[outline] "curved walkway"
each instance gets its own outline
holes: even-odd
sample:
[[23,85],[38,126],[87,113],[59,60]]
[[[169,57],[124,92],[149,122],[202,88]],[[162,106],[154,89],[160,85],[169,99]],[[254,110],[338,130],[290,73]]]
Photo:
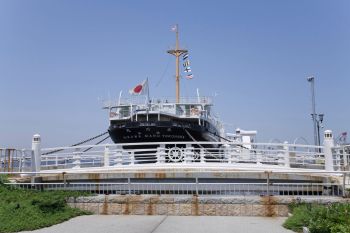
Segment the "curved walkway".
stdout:
[[83,216],[72,219],[64,223],[31,232],[34,233],[113,233],[197,233],[269,233],[292,233],[292,231],[285,229],[281,226],[286,218],[250,217],[228,217],[206,216],[126,216],[102,216],[94,215],[92,216]]

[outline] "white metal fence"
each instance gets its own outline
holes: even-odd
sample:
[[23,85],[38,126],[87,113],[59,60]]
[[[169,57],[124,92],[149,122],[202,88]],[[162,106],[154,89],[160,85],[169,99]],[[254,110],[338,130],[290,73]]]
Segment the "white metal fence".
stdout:
[[195,182],[191,183],[158,183],[142,182],[132,183],[127,181],[122,183],[38,183],[6,183],[12,188],[17,188],[35,190],[44,190],[49,191],[58,190],[81,191],[96,194],[116,194],[123,195],[127,194],[146,195],[199,195],[203,196],[208,195],[233,196],[231,195],[248,196],[267,196],[271,195],[276,196],[343,196],[347,195],[341,184],[327,183],[270,183],[269,185],[265,183],[199,183]]
[[31,167],[32,151],[30,150],[21,150],[9,148],[0,148],[0,172],[18,172],[23,170],[21,169],[25,167],[29,168]]
[[[131,166],[141,164],[156,165],[163,164],[226,164],[228,167],[230,164],[259,165],[263,164],[268,165],[274,165],[279,167],[312,169],[325,170],[325,158],[324,147],[305,145],[266,143],[243,144],[233,143],[203,142],[164,142],[160,143],[149,143],[90,145],[68,147],[46,148],[40,150],[40,170],[72,169],[73,168],[86,168],[119,166]],[[34,156],[32,150],[28,150],[6,149],[0,148],[0,171],[33,171],[33,160]],[[332,148],[332,171],[350,171],[350,146],[339,146]]]
[[[252,170],[242,171],[229,171],[225,172],[240,178],[226,178],[218,179],[208,175],[215,172],[206,172],[196,171],[192,173],[192,177],[183,174],[171,179],[165,178],[156,178],[157,176],[144,177],[140,178],[139,173],[121,172],[82,172],[72,170],[67,172],[60,172],[51,170],[38,173],[32,172],[0,172],[0,174],[19,175],[25,175],[30,178],[36,176],[47,176],[52,175],[52,178],[37,182],[33,179],[28,183],[20,183],[25,181],[6,183],[12,188],[18,188],[34,190],[60,190],[81,191],[98,194],[134,194],[145,195],[149,194],[190,195],[215,195],[228,196],[235,195],[258,196],[266,196],[270,195],[279,196],[335,196],[350,197],[350,192],[349,185],[346,181],[350,175],[349,171],[330,172],[310,171],[305,172],[297,171],[283,172],[285,171],[256,171]],[[324,179],[298,181],[298,175],[304,175],[306,178],[309,174],[318,177],[324,176]],[[294,178],[284,179],[280,174],[296,176]],[[331,174],[334,178],[332,183],[327,179]],[[92,179],[83,177],[99,177]]]
[[[181,163],[190,164],[202,163],[241,164],[263,164],[281,166],[295,168],[320,169],[325,169],[325,155],[323,151],[323,147],[304,145],[265,143],[244,144],[232,143],[204,142],[161,142],[163,143],[108,144],[104,145],[46,148],[41,150],[41,170],[78,168],[120,166],[128,166],[138,164],[147,164]],[[334,170],[349,170],[350,155],[348,150],[343,147],[337,147],[333,149],[333,164]]]

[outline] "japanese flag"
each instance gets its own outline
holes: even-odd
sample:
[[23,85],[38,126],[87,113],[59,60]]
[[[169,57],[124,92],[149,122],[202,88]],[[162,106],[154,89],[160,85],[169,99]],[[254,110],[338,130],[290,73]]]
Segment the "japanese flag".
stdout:
[[139,84],[137,85],[133,88],[129,90],[129,93],[133,95],[143,95],[147,94],[148,84],[148,80],[143,81],[141,84]]

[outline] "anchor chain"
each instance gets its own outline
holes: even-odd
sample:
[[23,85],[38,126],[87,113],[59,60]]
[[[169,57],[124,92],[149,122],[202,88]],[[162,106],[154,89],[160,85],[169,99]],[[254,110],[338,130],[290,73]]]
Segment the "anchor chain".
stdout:
[[[98,135],[88,139],[72,145],[70,147],[78,146],[93,140],[103,136],[107,134],[109,132],[107,131]],[[51,154],[65,150],[63,149],[59,149],[57,150],[56,150],[44,153],[41,155],[46,155]],[[109,138],[109,136],[107,137],[102,141],[98,143],[98,144],[104,141],[108,138]]]

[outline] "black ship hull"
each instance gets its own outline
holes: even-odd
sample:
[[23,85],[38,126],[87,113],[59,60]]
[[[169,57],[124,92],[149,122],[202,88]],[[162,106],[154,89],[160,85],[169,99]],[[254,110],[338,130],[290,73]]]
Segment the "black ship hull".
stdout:
[[172,121],[149,121],[147,122],[129,122],[122,124],[111,124],[108,131],[114,143],[136,143],[159,142],[192,142],[215,141],[219,141],[220,139],[217,132],[204,125],[186,124],[176,122]]
[[[189,123],[186,124],[173,121],[151,121],[141,122],[127,122],[123,124],[111,124],[108,130],[112,140],[117,144],[136,143],[159,142],[169,142],[164,145],[168,149],[176,147],[177,148],[185,147],[185,144],[181,144],[175,145],[175,142],[193,142],[193,147],[198,148],[217,148],[218,144],[205,144],[201,145],[196,142],[211,141],[219,141],[220,139],[216,131],[212,132],[208,126],[202,126]],[[144,144],[138,145],[124,145],[123,149],[156,149],[154,150],[135,152],[135,162],[140,164],[143,163],[154,163],[156,160],[156,152],[157,144],[148,145]],[[167,156],[166,158],[166,162],[175,162]],[[199,157],[194,161],[199,162]],[[195,153],[199,156],[199,150]],[[183,158],[179,160],[183,162]]]

